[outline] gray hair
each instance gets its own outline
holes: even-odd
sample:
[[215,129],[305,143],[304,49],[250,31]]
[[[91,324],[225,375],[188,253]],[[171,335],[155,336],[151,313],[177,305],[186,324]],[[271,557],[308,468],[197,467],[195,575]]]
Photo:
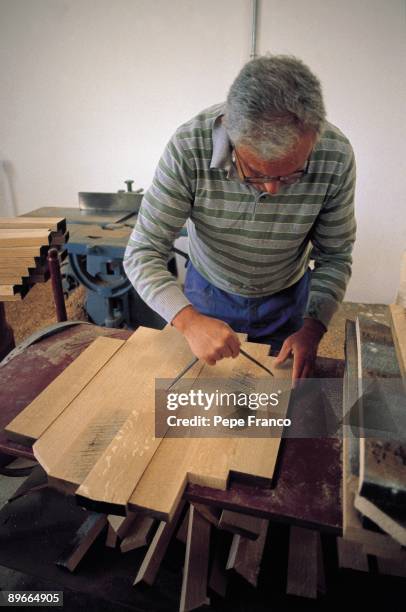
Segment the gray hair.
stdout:
[[242,144],[248,146],[264,159],[277,159],[289,152],[304,133],[311,131],[320,136],[326,116],[320,83],[318,79],[302,61],[292,56],[282,55],[267,55],[252,60],[244,66],[231,86],[226,101],[224,124],[231,141],[236,145]]

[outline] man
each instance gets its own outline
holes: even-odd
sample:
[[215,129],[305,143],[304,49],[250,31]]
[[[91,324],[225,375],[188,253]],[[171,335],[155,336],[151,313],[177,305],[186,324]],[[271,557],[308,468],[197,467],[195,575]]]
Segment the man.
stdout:
[[[339,129],[327,122],[319,81],[299,59],[286,56],[266,56],[251,61],[245,65],[230,88],[226,103],[210,107],[180,127],[169,142],[160,161],[151,186],[144,196],[137,222],[125,253],[124,268],[138,293],[159,314],[184,334],[194,354],[211,365],[226,357],[236,357],[239,352],[239,339],[235,332],[246,332],[250,341],[270,343],[273,352],[279,351],[278,364],[293,354],[293,379],[311,375],[319,343],[338,305],[342,301],[351,272],[351,255],[355,234],[353,204],[355,180],[355,161],[350,143]],[[186,220],[188,229],[190,261],[187,270],[184,294],[166,269],[173,243]],[[310,258],[315,261],[314,270],[309,269]]]

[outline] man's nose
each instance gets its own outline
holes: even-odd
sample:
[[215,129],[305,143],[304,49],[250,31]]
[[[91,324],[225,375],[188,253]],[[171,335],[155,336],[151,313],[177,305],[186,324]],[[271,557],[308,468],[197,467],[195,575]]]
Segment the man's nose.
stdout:
[[280,188],[280,181],[276,180],[275,181],[269,182],[264,184],[264,188],[267,193],[274,194],[278,193],[278,192]]

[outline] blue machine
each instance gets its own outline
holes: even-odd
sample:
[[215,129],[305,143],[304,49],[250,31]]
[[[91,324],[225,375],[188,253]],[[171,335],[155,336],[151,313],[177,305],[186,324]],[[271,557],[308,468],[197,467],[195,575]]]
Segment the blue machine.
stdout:
[[[126,246],[135,222],[142,197],[142,191],[135,192],[131,190],[132,181],[127,181],[128,192],[121,191],[116,194],[79,193],[79,208],[43,207],[26,214],[33,216],[65,216],[69,233],[69,241],[66,245],[69,258],[62,268],[64,287],[67,291],[80,284],[86,288],[85,308],[90,320],[98,325],[110,327],[126,327],[133,329],[140,325],[160,329],[166,325],[166,321],[146,305],[134,289],[125,274],[122,263]],[[175,257],[168,264],[168,269],[177,276]],[[174,248],[174,251],[188,259],[186,254]]]

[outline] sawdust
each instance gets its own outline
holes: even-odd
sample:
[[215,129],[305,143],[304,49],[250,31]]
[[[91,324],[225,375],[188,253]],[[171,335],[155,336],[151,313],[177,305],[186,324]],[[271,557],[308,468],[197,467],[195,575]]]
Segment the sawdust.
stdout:
[[[51,282],[36,284],[22,301],[6,303],[6,311],[7,321],[13,327],[16,344],[36,331],[56,322],[55,309],[52,294]],[[364,304],[345,302],[334,316],[328,331],[323,338],[319,348],[319,356],[344,360],[345,323],[346,319],[355,320],[357,315],[361,314],[381,323],[389,324],[388,306],[377,304]],[[85,291],[84,287],[77,287],[66,300],[67,315],[69,320],[88,320],[84,307]]]
[[324,336],[320,344],[319,351],[320,356],[338,359],[344,359],[345,323],[347,319],[354,321],[358,315],[368,316],[370,319],[380,323],[389,325],[389,317],[388,306],[381,304],[371,304],[344,302],[334,316],[330,324],[328,332]]
[[[18,344],[33,333],[57,322],[52,292],[52,286],[50,281],[44,283],[37,283],[29,292],[21,302],[13,302],[5,303],[6,316],[8,324],[13,328],[16,345]],[[88,320],[84,307],[85,291],[84,287],[78,287],[69,296],[65,301],[68,320]]]

